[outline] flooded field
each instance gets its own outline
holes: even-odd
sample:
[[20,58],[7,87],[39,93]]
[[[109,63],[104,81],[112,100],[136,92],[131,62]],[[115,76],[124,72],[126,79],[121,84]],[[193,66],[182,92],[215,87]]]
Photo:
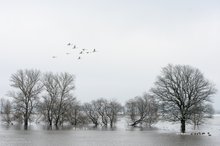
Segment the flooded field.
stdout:
[[[118,122],[118,126],[114,129],[100,129],[85,128],[79,129],[71,128],[64,130],[47,130],[40,128],[41,126],[37,126],[33,124],[27,131],[21,129],[17,126],[12,126],[8,127],[2,124],[0,130],[0,146],[64,146],[126,146],[177,146],[218,146],[220,143],[220,116],[215,116],[214,118],[207,121],[205,125],[201,126],[199,130],[193,131],[189,125],[187,131],[188,131],[187,135],[179,135],[179,125],[165,122],[160,122],[155,125],[154,128],[149,129],[145,128],[131,128],[127,127],[126,120],[122,119]],[[198,136],[196,135],[190,135],[191,132],[210,132],[211,136],[206,135],[208,134]]]

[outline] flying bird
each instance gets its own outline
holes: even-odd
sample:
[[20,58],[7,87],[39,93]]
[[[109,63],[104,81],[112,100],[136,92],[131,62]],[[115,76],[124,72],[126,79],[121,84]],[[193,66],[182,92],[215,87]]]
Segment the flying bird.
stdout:
[[73,44],[69,43],[66,45],[69,46]]
[[82,58],[79,56],[78,59],[79,60]]
[[84,52],[82,51],[78,54],[82,54]]
[[76,45],[74,45],[72,49],[76,49]]
[[96,49],[93,49],[93,52],[96,52]]
[[58,58],[56,56],[52,56],[52,58]]

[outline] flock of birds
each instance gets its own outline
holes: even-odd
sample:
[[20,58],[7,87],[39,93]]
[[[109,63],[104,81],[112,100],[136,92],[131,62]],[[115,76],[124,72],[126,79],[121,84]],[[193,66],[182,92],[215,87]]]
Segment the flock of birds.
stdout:
[[[191,135],[206,135],[207,134],[205,132],[192,132]],[[208,137],[209,136],[211,136],[211,133],[209,132],[207,132]]]
[[[86,54],[96,53],[98,51],[95,49],[84,49],[86,48],[80,49],[79,47],[72,43],[68,43],[67,46],[68,47],[73,50],[77,50],[80,52],[76,53],[76,52],[73,54],[77,54],[77,58],[78,60],[82,59],[82,56]],[[66,52],[66,55],[70,55],[71,53],[70,52]],[[57,56],[52,56],[53,59],[57,58]]]
[[208,136],[212,136],[210,132],[205,133],[207,132],[192,132],[190,133],[178,133],[178,135],[192,135],[192,136],[196,135],[197,137],[197,135],[206,136],[207,135]]

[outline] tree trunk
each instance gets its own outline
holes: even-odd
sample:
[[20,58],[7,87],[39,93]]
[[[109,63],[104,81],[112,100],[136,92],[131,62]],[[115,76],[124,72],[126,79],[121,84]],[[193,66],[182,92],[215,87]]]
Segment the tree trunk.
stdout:
[[135,127],[136,125],[142,122],[143,118],[141,118],[137,120],[130,125],[131,126]]
[[181,133],[185,133],[185,119],[181,119]]
[[52,130],[52,123],[53,125],[51,118],[49,121],[49,128],[50,126]]
[[24,129],[27,130],[28,128],[28,119],[26,114],[24,121]]
[[24,118],[24,129],[27,130],[28,128],[28,104],[26,104],[26,106]]
[[113,128],[113,121],[110,122],[110,127]]
[[56,128],[58,128],[58,126],[59,118],[56,118],[55,123]]
[[94,123],[94,127],[97,127],[98,126],[98,122],[96,121],[94,122],[92,123]]
[[74,118],[74,126],[78,125],[77,124],[77,110],[75,108],[75,112],[74,115],[75,113]]

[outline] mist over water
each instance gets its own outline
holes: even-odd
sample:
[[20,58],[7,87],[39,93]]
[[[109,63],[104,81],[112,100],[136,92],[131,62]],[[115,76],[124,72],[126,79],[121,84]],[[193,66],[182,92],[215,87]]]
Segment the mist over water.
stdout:
[[[33,122],[30,126],[28,130],[23,130],[22,126],[13,125],[9,127],[1,123],[0,132],[0,146],[60,146],[75,146],[116,146],[146,146],[144,145],[153,146],[214,146],[218,146],[220,142],[219,138],[220,134],[220,116],[214,116],[215,118],[207,120],[204,125],[200,126],[199,130],[194,131],[190,125],[187,126],[187,135],[182,135],[178,134],[179,130],[179,124],[174,124],[166,122],[160,122],[155,125],[151,128],[134,128],[128,127],[125,119],[121,118],[118,123],[116,128],[111,129],[109,128],[95,128],[88,126],[87,127],[75,128],[70,126],[63,129],[57,130],[46,130],[45,126],[42,124],[35,125]],[[206,134],[204,135],[190,135],[191,132],[206,132]],[[213,135],[208,137],[207,132],[210,132]]]

